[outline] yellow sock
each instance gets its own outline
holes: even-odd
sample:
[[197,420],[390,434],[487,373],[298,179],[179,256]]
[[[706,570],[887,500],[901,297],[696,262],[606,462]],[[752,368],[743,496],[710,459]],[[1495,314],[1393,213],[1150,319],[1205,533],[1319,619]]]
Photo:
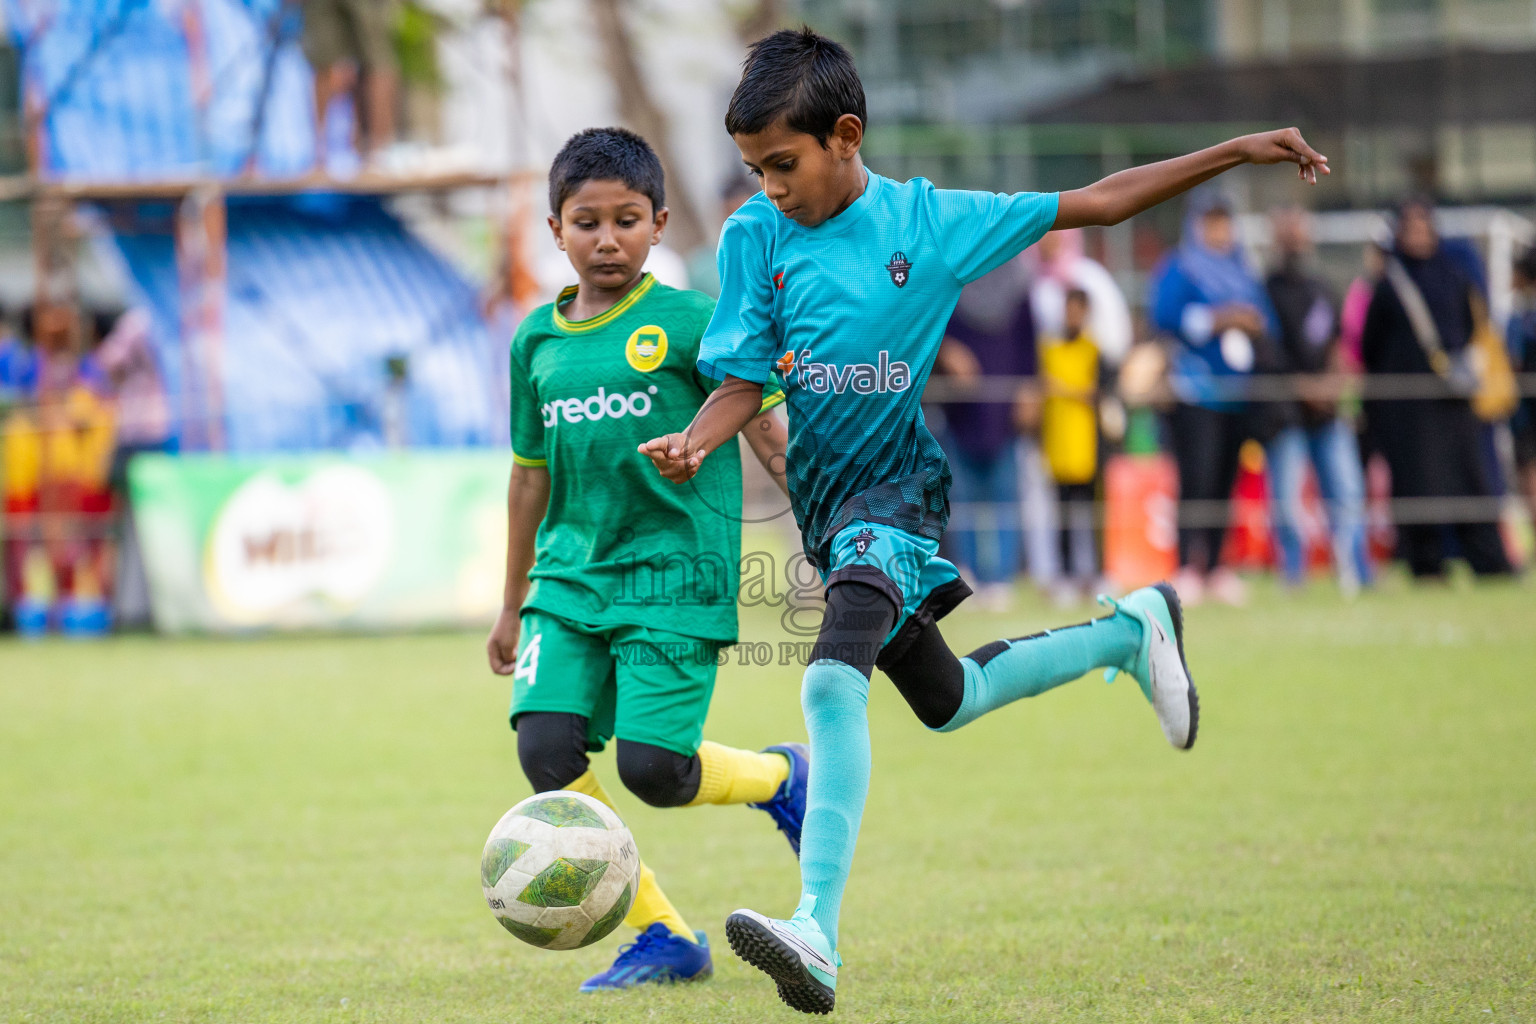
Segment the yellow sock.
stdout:
[[701,777],[698,792],[688,805],[757,803],[770,800],[789,776],[789,759],[782,754],[756,752],[727,747],[708,741],[703,741],[697,751],[701,764]]
[[[696,941],[695,934],[669,900],[656,881],[654,872],[641,860],[640,879],[633,905],[624,920],[627,925],[641,931],[658,921],[666,925],[672,933],[691,942]],[[593,772],[590,769],[565,788],[594,797],[613,809],[618,810]]]
[[653,871],[642,860],[640,872],[640,881],[632,907],[624,922],[639,931],[643,931],[655,922],[662,922],[675,935],[691,942],[697,942],[696,935],[676,909],[656,881]]

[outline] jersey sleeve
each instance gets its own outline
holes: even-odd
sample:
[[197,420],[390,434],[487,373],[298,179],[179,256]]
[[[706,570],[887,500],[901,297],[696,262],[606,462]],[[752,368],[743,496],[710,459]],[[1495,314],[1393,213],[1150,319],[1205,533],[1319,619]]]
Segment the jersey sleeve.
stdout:
[[771,375],[768,380],[764,382],[763,399],[758,415],[784,403],[786,396],[776,375]]
[[547,467],[544,422],[528,363],[524,332],[520,331],[513,341],[510,361],[510,430],[514,464],[527,467]]
[[1007,194],[929,188],[925,200],[926,212],[934,239],[949,269],[963,285],[978,279],[1032,245],[1051,229],[1057,215],[1058,193],[1023,193]]
[[719,382],[728,375],[763,384],[770,378],[780,343],[771,318],[775,286],[769,268],[768,248],[762,225],[738,214],[726,221],[716,256],[722,290],[702,340],[698,365],[704,375]]
[[[718,307],[715,301],[704,295],[698,295],[700,312],[699,326],[695,335],[690,340],[696,355],[701,351],[702,339],[712,318],[713,312]],[[758,415],[784,402],[785,396],[776,376],[771,375],[763,383],[762,402]],[[723,381],[705,374],[702,359],[696,359],[693,375],[696,383],[706,395],[717,389]]]

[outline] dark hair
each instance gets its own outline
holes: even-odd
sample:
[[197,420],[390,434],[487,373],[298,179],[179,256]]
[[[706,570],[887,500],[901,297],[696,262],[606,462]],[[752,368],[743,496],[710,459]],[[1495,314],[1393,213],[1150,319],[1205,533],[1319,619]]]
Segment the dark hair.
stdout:
[[1412,211],[1422,212],[1433,222],[1436,216],[1436,204],[1434,198],[1427,193],[1419,192],[1413,192],[1399,199],[1392,207],[1394,226],[1400,224],[1405,215]]
[[1091,305],[1090,298],[1086,290],[1078,287],[1074,287],[1066,290],[1064,297],[1064,301],[1070,302],[1075,300],[1087,307]]
[[814,136],[824,147],[840,116],[851,113],[867,126],[865,94],[852,57],[846,48],[805,26],[799,30],[783,29],[752,44],[743,65],[743,76],[732,97],[725,118],[726,131],[732,135],[760,133],[782,117],[789,129]]
[[563,146],[552,163],[549,175],[549,198],[552,214],[558,219],[564,201],[585,182],[595,180],[621,181],[629,188],[648,197],[653,204],[653,214],[665,205],[663,168],[655,152],[641,136],[624,128],[609,127],[588,129],[573,135]]

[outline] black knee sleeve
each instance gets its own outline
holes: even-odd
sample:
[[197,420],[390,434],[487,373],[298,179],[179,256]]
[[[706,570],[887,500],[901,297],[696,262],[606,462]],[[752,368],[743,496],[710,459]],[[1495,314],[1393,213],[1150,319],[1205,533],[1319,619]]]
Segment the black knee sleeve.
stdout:
[[961,705],[964,695],[964,670],[959,660],[947,645],[936,624],[929,622],[919,630],[897,660],[892,663],[882,662],[879,667],[887,674],[919,719],[931,729],[937,729],[953,720]]
[[588,720],[583,716],[571,713],[527,712],[518,716],[516,726],[519,761],[526,777],[537,793],[566,788],[588,770],[587,745]]
[[832,660],[847,664],[870,677],[885,639],[895,624],[896,610],[889,596],[879,588],[860,581],[850,580],[833,584],[827,593],[823,622],[811,655],[811,661]]
[[616,759],[620,779],[627,788],[644,802],[654,807],[677,807],[688,803],[697,795],[701,776],[701,763],[697,754],[687,757],[665,748],[651,744],[620,739],[617,743]]

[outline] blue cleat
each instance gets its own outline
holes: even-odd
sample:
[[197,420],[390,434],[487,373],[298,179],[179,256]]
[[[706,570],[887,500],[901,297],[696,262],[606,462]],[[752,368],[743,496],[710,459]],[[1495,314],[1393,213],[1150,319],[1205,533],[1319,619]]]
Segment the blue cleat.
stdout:
[[633,941],[622,946],[613,964],[606,970],[586,980],[580,987],[581,993],[625,989],[647,984],[665,984],[705,980],[712,975],[712,960],[707,940],[703,932],[695,932],[696,943],[674,935],[661,921],[652,924]]
[[801,743],[786,743],[768,747],[762,752],[782,754],[790,761],[789,776],[771,799],[764,802],[748,804],[749,806],[767,812],[779,830],[784,833],[797,858],[800,854],[801,833],[805,815],[809,765],[808,747]]

